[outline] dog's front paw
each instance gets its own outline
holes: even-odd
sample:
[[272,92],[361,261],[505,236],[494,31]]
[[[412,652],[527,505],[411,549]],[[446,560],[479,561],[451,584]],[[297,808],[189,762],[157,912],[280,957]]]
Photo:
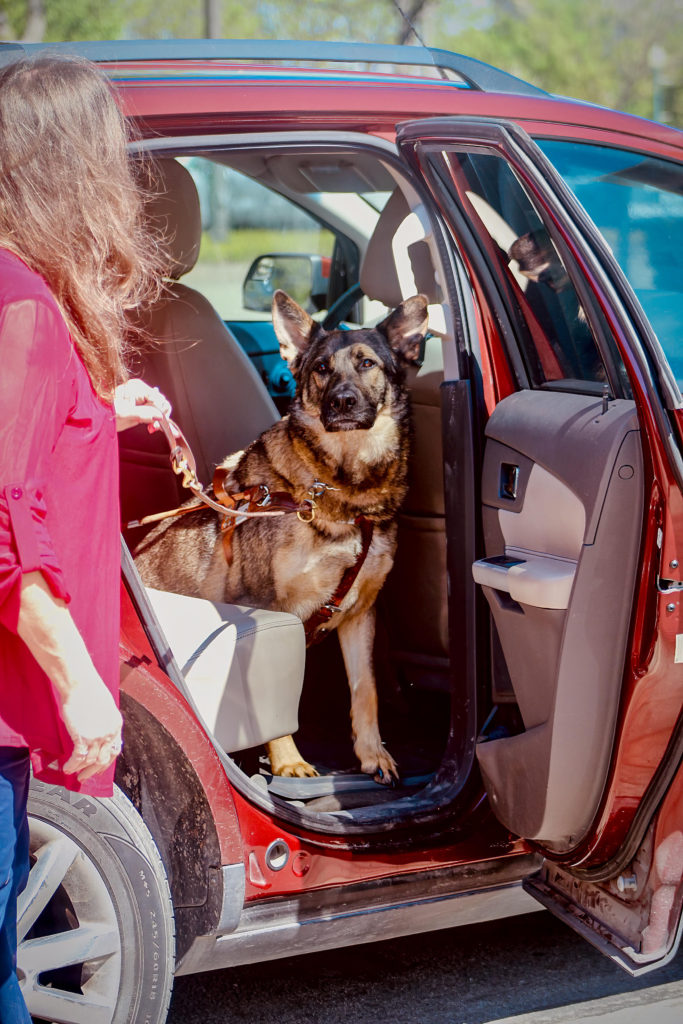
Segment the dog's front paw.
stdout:
[[295,777],[300,778],[317,776],[318,772],[313,766],[304,760],[291,736],[287,736],[270,741],[266,745],[273,775],[283,777]]
[[375,781],[385,785],[392,785],[399,780],[399,773],[395,761],[380,741],[370,748],[358,741],[355,745],[355,751],[361,763],[362,772],[373,775]]
[[273,774],[283,777],[295,777],[299,778],[310,777],[317,777],[320,773],[309,763],[302,760],[292,764],[286,764],[279,767],[278,771],[274,771]]

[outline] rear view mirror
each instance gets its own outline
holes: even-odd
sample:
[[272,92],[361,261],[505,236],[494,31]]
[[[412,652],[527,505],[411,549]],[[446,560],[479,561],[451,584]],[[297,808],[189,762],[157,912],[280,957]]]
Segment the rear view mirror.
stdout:
[[313,313],[326,307],[331,263],[329,258],[311,254],[297,254],[275,253],[261,255],[254,260],[246,276],[243,287],[243,307],[250,310],[270,312],[273,293],[279,289],[283,290],[308,312]]

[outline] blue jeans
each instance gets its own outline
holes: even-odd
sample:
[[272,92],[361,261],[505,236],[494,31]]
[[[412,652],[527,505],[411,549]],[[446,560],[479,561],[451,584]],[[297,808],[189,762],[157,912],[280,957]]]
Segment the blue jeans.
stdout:
[[27,815],[27,804],[29,780],[29,751],[24,748],[0,747],[0,1024],[32,1024],[21,992],[16,973],[17,933],[16,929],[17,897],[26,885],[29,867],[29,833]]

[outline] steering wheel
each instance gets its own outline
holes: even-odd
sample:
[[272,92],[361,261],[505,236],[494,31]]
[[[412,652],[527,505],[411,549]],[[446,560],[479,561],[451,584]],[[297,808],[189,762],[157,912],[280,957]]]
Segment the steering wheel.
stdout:
[[330,307],[322,323],[323,330],[331,330],[339,326],[340,322],[346,319],[347,315],[356,303],[363,297],[364,293],[359,283],[355,283],[338,297]]

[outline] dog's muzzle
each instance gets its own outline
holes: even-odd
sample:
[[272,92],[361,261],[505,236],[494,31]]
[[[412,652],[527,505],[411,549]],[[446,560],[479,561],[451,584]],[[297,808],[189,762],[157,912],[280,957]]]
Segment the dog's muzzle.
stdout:
[[322,404],[321,420],[326,430],[331,432],[336,431],[362,429],[370,429],[374,423],[376,415],[376,411],[356,388],[347,384],[337,387],[330,391],[325,397]]

